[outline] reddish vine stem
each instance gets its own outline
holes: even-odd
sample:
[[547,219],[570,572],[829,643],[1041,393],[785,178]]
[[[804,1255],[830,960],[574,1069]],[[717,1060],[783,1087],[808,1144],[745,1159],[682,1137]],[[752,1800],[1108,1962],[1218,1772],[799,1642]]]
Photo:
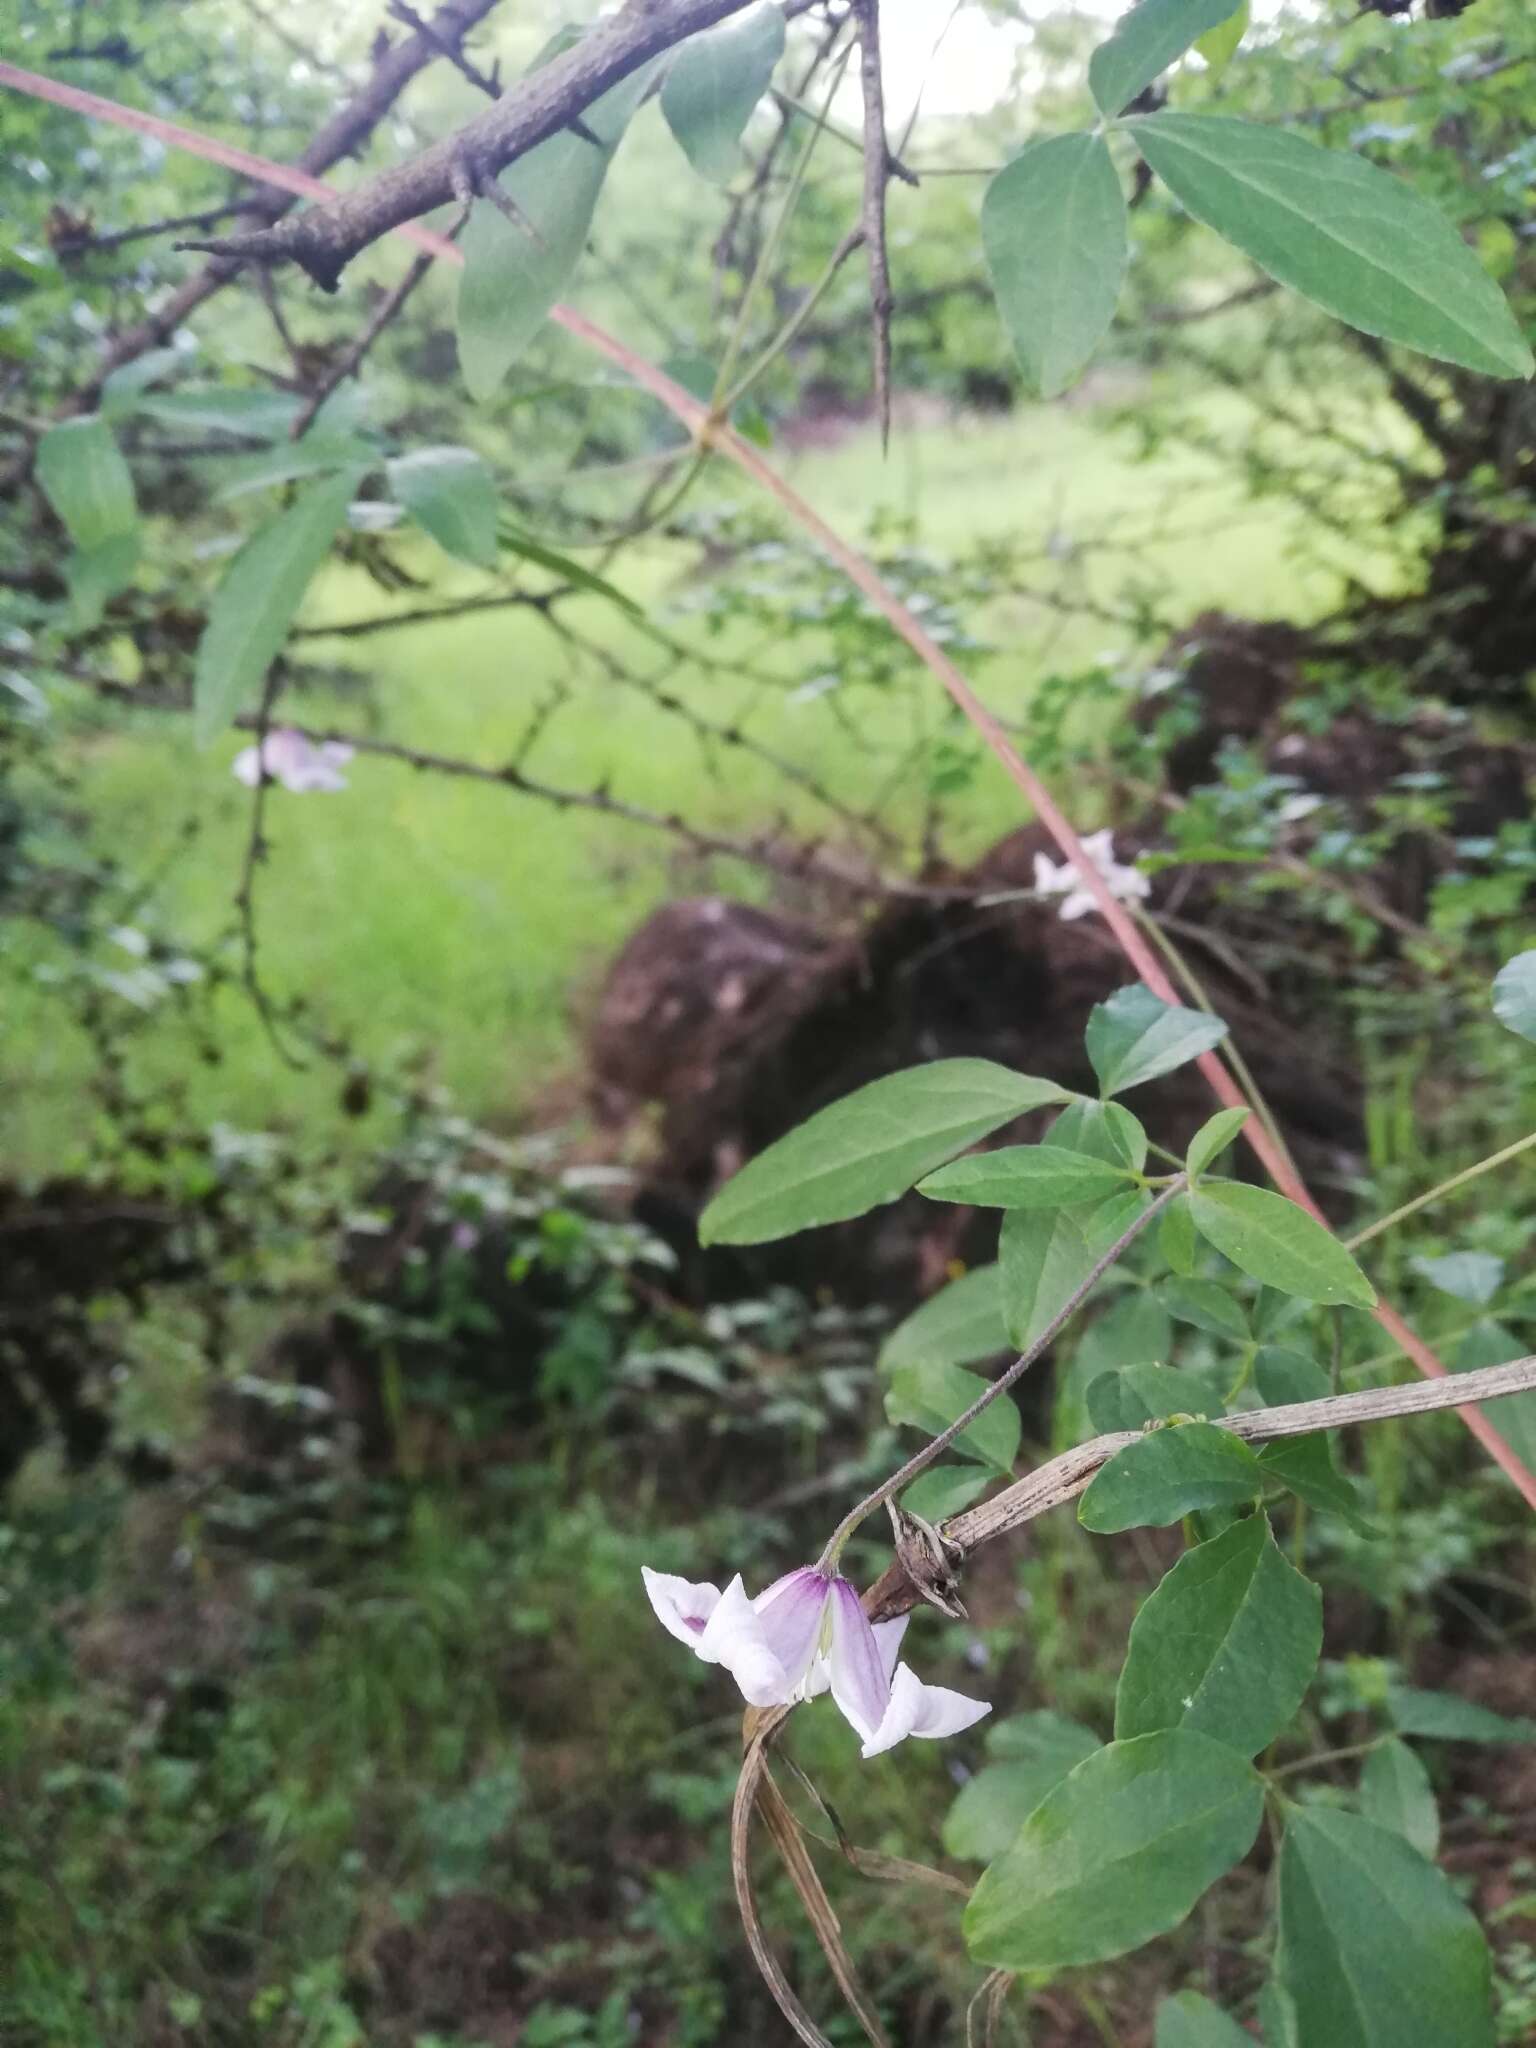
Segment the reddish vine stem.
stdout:
[[[940,683],[1072,863],[1130,966],[1151,991],[1170,1004],[1179,1000],[1167,973],[1126,911],[1112,893],[1077,832],[1039,776],[1015,747],[1001,724],[954,663],[863,554],[843,539],[741,435],[659,368],[575,309],[556,304],[550,318],[624,371],[688,427],[699,446],[724,454],[774,498],[795,523],[816,542]],[[298,195],[334,202],[336,191],[321,180],[117,103],[0,62],[0,84],[139,132]],[[1331,1229],[1302,1178],[1254,1116],[1242,1134],[1276,1186],[1318,1221]],[[1458,1411],[1469,1430],[1536,1511],[1536,1476],[1478,1410],[1462,1407]],[[1444,1377],[1449,1369],[1389,1304],[1379,1301],[1373,1313],[1384,1331],[1426,1377]],[[1197,1065],[1218,1100],[1227,1107],[1251,1107],[1220,1058],[1207,1052]],[[408,220],[392,230],[452,263],[463,264],[462,252],[443,237]]]

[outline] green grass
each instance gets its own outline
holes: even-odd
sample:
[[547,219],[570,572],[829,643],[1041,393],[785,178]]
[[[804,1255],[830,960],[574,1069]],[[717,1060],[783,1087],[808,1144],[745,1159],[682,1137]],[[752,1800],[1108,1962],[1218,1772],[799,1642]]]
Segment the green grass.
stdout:
[[[650,907],[670,894],[713,887],[761,894],[766,880],[738,863],[681,859],[676,842],[652,831],[376,759],[358,760],[345,795],[271,795],[270,852],[259,881],[261,975],[276,996],[306,993],[320,1019],[373,1061],[415,1055],[478,1116],[509,1119],[528,1112],[571,1050],[573,1025],[608,956]],[[853,536],[890,514],[915,520],[919,544],[941,553],[1007,530],[1056,537],[1058,587],[1112,601],[1133,580],[1175,618],[1209,607],[1304,617],[1336,596],[1339,575],[1293,558],[1299,531],[1275,510],[1250,508],[1197,457],[1171,448],[1144,464],[1089,411],[1058,408],[898,432],[887,461],[867,432],[832,450],[781,458],[808,499]],[[82,746],[79,795],[99,838],[131,874],[160,873],[150,910],[163,925],[204,946],[229,928],[248,828],[249,796],[227,773],[234,743],[203,755],[179,722],[148,719]],[[507,759],[533,708],[563,677],[565,655],[538,621],[514,610],[315,647],[365,671],[369,702],[304,707],[417,745],[492,763]],[[637,693],[588,678],[548,729],[530,766],[554,785],[615,795],[746,838],[781,814],[825,829],[825,816],[763,764],[732,751],[711,760],[686,728]],[[575,615],[584,632],[619,645],[712,720],[728,724],[751,707],[751,731],[856,805],[917,731],[933,732],[944,708],[922,678],[838,723],[826,703],[761,691],[750,681],[678,672],[596,600]],[[83,1048],[60,1031],[47,993],[18,986],[8,1001],[10,1089],[0,1111],[0,1151],[26,1171],[57,1163],[80,1128]],[[205,1115],[243,1126],[302,1120],[328,1109],[334,1073],[292,1074],[278,1058],[241,993],[220,997],[220,1065],[185,1077]],[[1100,659],[1144,656],[1118,627],[1003,597],[982,629],[1002,651],[979,672],[985,692],[1004,716],[1022,720],[1040,676]],[[989,770],[967,792],[955,844],[974,851],[1019,820],[1015,793]],[[662,620],[687,596],[676,556],[626,556],[616,576]],[[390,602],[355,573],[335,572],[310,601],[309,620],[380,611]],[[187,1063],[180,1031],[151,1032],[139,1057],[153,1070]],[[432,590],[400,600],[415,605],[474,587],[434,556]],[[1122,551],[1073,560],[1072,547],[1108,536]],[[1208,408],[1211,425],[1237,406],[1223,398]]]

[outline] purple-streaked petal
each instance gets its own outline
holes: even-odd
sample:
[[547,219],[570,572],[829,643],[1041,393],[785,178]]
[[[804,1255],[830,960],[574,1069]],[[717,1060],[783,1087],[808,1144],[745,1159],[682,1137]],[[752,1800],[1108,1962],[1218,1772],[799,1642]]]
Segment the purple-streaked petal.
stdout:
[[731,1581],[708,1620],[696,1647],[702,1659],[726,1666],[749,1704],[759,1706],[788,1703],[795,1695],[798,1677],[789,1675],[767,1641],[759,1619],[738,1575]]
[[706,1623],[721,1601],[722,1595],[717,1587],[707,1582],[689,1582],[678,1576],[660,1573],[642,1566],[642,1579],[650,1602],[659,1620],[668,1631],[697,1652]]
[[855,1588],[840,1576],[831,1582],[830,1686],[837,1706],[865,1742],[872,1739],[884,1719],[891,1691],[879,1645]]
[[782,1577],[757,1597],[754,1606],[764,1640],[796,1687],[807,1678],[820,1644],[823,1621],[833,1580],[813,1568],[801,1568]]
[[909,1736],[927,1739],[941,1738],[969,1728],[991,1711],[990,1705],[945,1688],[924,1685],[905,1663],[896,1667],[885,1714],[875,1730],[863,1741],[862,1754],[867,1759],[890,1749]]

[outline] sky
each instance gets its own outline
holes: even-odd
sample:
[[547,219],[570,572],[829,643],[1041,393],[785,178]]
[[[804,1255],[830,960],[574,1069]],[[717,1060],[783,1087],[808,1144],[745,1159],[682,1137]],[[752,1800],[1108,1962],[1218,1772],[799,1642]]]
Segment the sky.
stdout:
[[[993,105],[1009,80],[1016,55],[1028,39],[1029,27],[991,22],[974,6],[954,8],[953,0],[886,0],[880,17],[886,100],[892,127],[901,128],[921,85],[924,111],[939,117],[981,112]],[[1075,0],[1078,13],[1102,18],[1107,26],[1126,9],[1126,0]],[[1288,0],[1251,0],[1254,21],[1275,18]],[[1025,0],[1024,13],[1041,15],[1060,12],[1064,0]]]

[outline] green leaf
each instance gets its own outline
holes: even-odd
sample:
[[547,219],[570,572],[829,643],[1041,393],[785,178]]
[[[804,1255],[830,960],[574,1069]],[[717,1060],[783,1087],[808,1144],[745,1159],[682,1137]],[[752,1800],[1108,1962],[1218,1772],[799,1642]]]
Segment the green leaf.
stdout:
[[1410,1267],[1438,1290],[1456,1299],[1477,1307],[1485,1307],[1498,1292],[1505,1275],[1505,1261],[1491,1254],[1468,1250],[1437,1257],[1416,1256],[1409,1260]]
[[1140,0],[1122,17],[1111,37],[1091,54],[1089,69],[1090,90],[1101,113],[1111,120],[1202,36],[1224,24],[1240,4],[1240,0]]
[[897,1198],[943,1161],[1031,1109],[1062,1100],[1065,1092],[1052,1083],[1019,1074],[984,1059],[940,1060],[879,1079],[822,1110],[767,1149],[733,1177],[706,1208],[698,1224],[701,1243],[757,1243],[856,1216]]
[[1209,1388],[1192,1374],[1155,1362],[1139,1362],[1100,1373],[1087,1386],[1085,1402],[1092,1427],[1102,1433],[1143,1429],[1148,1422],[1194,1412],[1208,1412]]
[[1004,1313],[1011,1342],[1021,1351],[1032,1345],[1086,1280],[1098,1259],[1110,1248],[1145,1205],[1146,1198],[1139,1190],[1129,1189],[1090,1209],[1049,1212],[1009,1211],[1004,1218],[999,1244]]
[[216,473],[220,481],[214,497],[222,503],[260,489],[344,469],[360,476],[379,460],[370,444],[356,436],[326,436],[310,433],[298,442],[283,442],[245,456],[219,456]]
[[194,433],[220,432],[248,439],[274,440],[289,433],[301,401],[291,394],[273,391],[215,387],[160,393],[143,393],[137,398],[133,409],[164,424]]
[[1240,0],[1236,10],[1219,26],[1196,39],[1194,47],[1210,68],[1213,78],[1219,78],[1226,69],[1241,43],[1250,25],[1251,15],[1249,0]]
[[621,589],[562,552],[551,548],[503,519],[499,522],[498,533],[501,545],[513,554],[538,566],[574,585],[606,599],[632,618],[644,617],[644,608]]
[[940,1464],[923,1472],[901,1495],[901,1504],[908,1512],[921,1517],[936,1525],[958,1513],[975,1501],[991,1482],[991,1474],[968,1468]]
[[1429,1775],[1422,1761],[1407,1744],[1394,1738],[1373,1751],[1367,1758],[1360,1779],[1360,1806],[1365,1818],[1380,1827],[1399,1833],[1431,1862],[1437,1857],[1440,1831],[1438,1810]]
[[1255,1379],[1265,1406],[1289,1406],[1327,1397],[1332,1391],[1330,1378],[1314,1360],[1300,1353],[1267,1346],[1259,1349],[1254,1366]]
[[1157,2009],[1154,2048],[1254,2048],[1252,2036],[1201,1994],[1187,1989],[1160,2003]]
[[1165,1003],[1140,983],[1126,986],[1092,1010],[1085,1033],[1085,1046],[1105,1097],[1114,1095],[1167,1073],[1208,1051],[1227,1035],[1227,1025],[1208,1014]]
[[677,51],[662,87],[661,107],[668,125],[694,170],[714,183],[727,183],[742,163],[741,138],[747,122],[768,86],[786,45],[785,15],[779,5],[764,5],[685,41]]
[[1272,1287],[1310,1301],[1370,1308],[1377,1299],[1373,1288],[1345,1246],[1303,1210],[1280,1195],[1242,1183],[1207,1179],[1189,1194],[1191,1218],[1200,1234],[1242,1271]]
[[1492,985],[1492,1005],[1495,1017],[1511,1031],[1528,1040],[1536,1042],[1536,950],[1528,950],[1513,957],[1501,968]]
[[1342,1811],[1313,1806],[1289,1813],[1281,1855],[1279,1882],[1280,1962],[1285,1987],[1295,2005],[1298,2039],[1314,2048],[1493,2048],[1491,1967],[1482,1931],[1442,1874],[1396,1833]]
[[1145,1167],[1149,1147],[1146,1130],[1132,1112],[1118,1102],[1081,1099],[1071,1103],[1054,1121],[1047,1135],[1048,1143],[1089,1155],[1139,1174]]
[[1191,1142],[1186,1157],[1186,1171],[1192,1178],[1203,1172],[1215,1158],[1231,1144],[1249,1118],[1250,1112],[1246,1106],[1225,1109],[1217,1113],[1204,1124]]
[[982,243],[999,309],[1031,395],[1049,400],[1073,384],[1111,326],[1128,260],[1127,211],[1118,174],[1103,136],[1070,134],[1032,142],[988,184],[981,211]]
[[1246,1854],[1258,1830],[1263,1788],[1252,1768],[1229,1749],[1187,1729],[1173,1729],[1109,1745],[1081,1762],[1028,1817],[1012,1847],[984,1873],[964,1914],[965,1936],[973,1959],[1002,1969],[1051,1971],[1120,1955],[1179,1925],[1207,1888]]
[[138,517],[132,476],[109,426],[98,414],[69,420],[46,431],[37,442],[36,473],[38,482],[77,549],[87,552],[136,530]]
[[106,376],[101,386],[100,409],[102,416],[109,420],[130,416],[139,409],[140,395],[154,382],[187,363],[188,353],[173,347],[150,349],[144,354],[120,365]]
[[949,1855],[988,1863],[1008,1848],[1029,1815],[1074,1767],[1101,1748],[1098,1737],[1082,1725],[1047,1710],[1009,1718],[993,1727],[987,1739],[988,1754],[999,1759],[984,1766],[962,1788],[943,1824],[943,1844]]
[[881,1373],[927,1358],[961,1366],[991,1357],[1010,1347],[1002,1312],[1000,1266],[993,1264],[973,1269],[945,1286],[904,1319],[887,1337],[878,1357]]
[[1266,272],[1358,329],[1495,377],[1525,378],[1536,364],[1503,294],[1449,220],[1407,182],[1353,154],[1325,150],[1285,127],[1252,124],[1225,117],[1164,112],[1126,124],[1148,163],[1188,211],[1242,250]]
[[[988,1381],[959,1368],[929,1360],[901,1367],[892,1375],[885,1396],[886,1415],[891,1422],[919,1427],[931,1437],[938,1435],[985,1392]],[[1019,1410],[1006,1394],[997,1399],[957,1438],[953,1450],[1002,1472],[1011,1472],[1018,1451],[1021,1429]]]
[[230,562],[211,602],[196,657],[193,685],[195,725],[199,742],[205,744],[259,697],[264,675],[280,650],[306,588],[345,519],[357,478],[353,471],[309,485],[287,509],[253,533]]
[[1229,1342],[1248,1343],[1250,1336],[1248,1321],[1242,1305],[1228,1289],[1216,1280],[1176,1277],[1165,1282],[1159,1291],[1170,1316]]
[[1140,1608],[1132,1627],[1117,1694],[1115,1732],[1120,1740],[1171,1727],[1189,1727],[1249,1756],[1259,1753],[1293,1718],[1314,1676],[1322,1641],[1321,1592],[1286,1561],[1276,1546],[1266,1517],[1259,1513],[1238,1521],[1218,1536],[1186,1552]]
[[103,540],[88,548],[74,550],[63,566],[71,597],[71,623],[73,630],[87,630],[99,623],[107,601],[132,582],[141,549],[138,527]]
[[1266,1478],[1277,1480],[1298,1497],[1319,1510],[1341,1514],[1364,1534],[1379,1535],[1362,1516],[1358,1496],[1352,1482],[1337,1469],[1330,1438],[1324,1432],[1301,1437],[1283,1438],[1264,1445],[1258,1459]]
[[1388,1690],[1387,1708],[1399,1732],[1424,1738],[1481,1742],[1536,1742],[1536,1719],[1507,1717],[1455,1695],[1393,1684]]
[[931,1199],[1012,1209],[1049,1210],[1101,1200],[1125,1185],[1127,1170],[1052,1144],[1005,1147],[956,1160],[921,1180],[918,1191]]
[[459,361],[469,394],[480,403],[490,398],[540,327],[573,274],[585,246],[600,192],[616,146],[657,69],[655,60],[625,77],[583,112],[583,122],[600,140],[602,147],[565,128],[517,159],[497,180],[501,189],[522,218],[516,222],[489,200],[476,200],[461,240],[465,261],[456,302]]
[[1186,1198],[1181,1195],[1164,1211],[1159,1228],[1159,1249],[1173,1272],[1182,1278],[1192,1277],[1194,1272],[1197,1241]]
[[1098,1533],[1116,1533],[1138,1525],[1166,1526],[1197,1510],[1242,1505],[1257,1498],[1261,1484],[1260,1464],[1248,1446],[1229,1431],[1209,1423],[1176,1424],[1145,1435],[1116,1453],[1096,1475],[1078,1505],[1081,1525]]
[[1294,2004],[1289,1994],[1275,1977],[1271,1976],[1260,1992],[1257,2008],[1263,2031],[1263,2038],[1267,2048],[1300,2048]]
[[448,554],[482,569],[494,569],[498,559],[498,497],[494,479],[482,458],[470,449],[453,445],[423,447],[388,462],[389,491],[407,512]]

